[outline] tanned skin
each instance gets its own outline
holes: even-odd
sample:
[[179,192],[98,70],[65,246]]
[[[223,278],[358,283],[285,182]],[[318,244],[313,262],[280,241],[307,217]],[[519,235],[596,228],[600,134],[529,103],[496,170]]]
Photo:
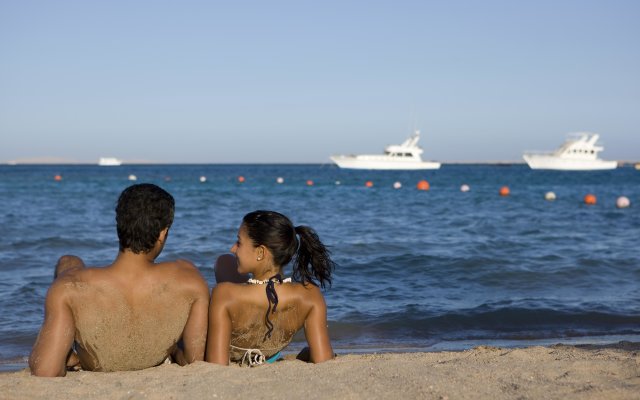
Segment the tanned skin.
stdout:
[[[322,293],[318,287],[311,284],[290,283],[276,284],[275,289],[278,296],[277,312],[269,314],[274,327],[271,337],[264,339],[267,331],[264,320],[269,305],[265,292],[265,285],[250,285],[229,282],[246,280],[246,274],[252,274],[255,279],[262,280],[268,279],[281,271],[281,266],[275,265],[269,249],[264,246],[254,246],[247,235],[245,228],[241,226],[238,235],[238,240],[231,249],[235,256],[228,255],[220,257],[217,262],[216,271],[224,270],[227,282],[219,283],[212,291],[209,312],[209,329],[206,356],[206,361],[223,365],[229,365],[230,344],[241,348],[277,349],[286,346],[298,330],[303,328],[309,347],[309,361],[317,363],[332,359],[334,355],[331,345],[327,325],[327,308]],[[233,278],[234,273],[239,279]],[[270,355],[268,350],[266,356]]]
[[[155,263],[155,259],[162,251],[168,232],[167,228],[162,230],[153,249],[146,253],[135,253],[128,249],[121,250],[112,264],[99,268],[85,268],[82,260],[73,256],[63,256],[57,265],[56,278],[46,296],[44,322],[29,359],[29,366],[33,375],[50,377],[65,376],[68,367],[77,364],[86,370],[108,371],[141,369],[158,365],[171,354],[182,364],[204,359],[206,341],[209,298],[208,285],[194,265],[186,260]],[[71,350],[74,342],[77,355]],[[184,348],[177,348],[180,340]]]

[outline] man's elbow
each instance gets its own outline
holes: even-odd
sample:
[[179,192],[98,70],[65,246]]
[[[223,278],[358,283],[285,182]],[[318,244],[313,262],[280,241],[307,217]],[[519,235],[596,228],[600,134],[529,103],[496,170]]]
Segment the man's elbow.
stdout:
[[29,362],[29,367],[32,375],[39,377],[64,377],[66,374],[66,368],[55,367],[51,366],[43,365],[43,363],[38,363],[37,361],[30,357]]
[[204,350],[200,351],[200,350],[193,352],[195,351],[190,351],[186,349],[185,348],[184,355],[184,359],[187,364],[190,364],[199,361],[204,361],[205,357],[204,352]]

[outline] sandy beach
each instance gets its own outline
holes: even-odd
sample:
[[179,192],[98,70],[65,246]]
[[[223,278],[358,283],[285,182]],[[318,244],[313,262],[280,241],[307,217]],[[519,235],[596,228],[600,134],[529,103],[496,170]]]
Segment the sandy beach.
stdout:
[[205,398],[228,399],[244,398],[257,399],[285,398],[294,399],[370,399],[374,398],[475,399],[640,399],[640,343],[622,342],[616,344],[600,346],[590,345],[573,346],[561,345],[515,349],[482,346],[459,352],[394,353],[380,354],[341,354],[337,359],[318,365],[308,364],[289,357],[274,364],[252,368],[236,366],[224,367],[201,362],[185,367],[166,365],[140,371],[107,373],[71,372],[64,378],[33,378],[27,370],[0,374],[0,399],[192,399]]

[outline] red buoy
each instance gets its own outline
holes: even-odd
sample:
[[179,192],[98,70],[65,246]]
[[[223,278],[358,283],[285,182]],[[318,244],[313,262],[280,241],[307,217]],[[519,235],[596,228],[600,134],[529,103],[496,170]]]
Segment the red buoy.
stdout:
[[430,186],[428,181],[424,180],[420,180],[417,184],[416,186],[418,190],[427,191],[430,189]]

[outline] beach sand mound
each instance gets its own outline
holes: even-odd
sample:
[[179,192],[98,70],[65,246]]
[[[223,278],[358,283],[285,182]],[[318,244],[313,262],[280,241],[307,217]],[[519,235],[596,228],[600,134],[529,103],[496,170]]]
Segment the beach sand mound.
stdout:
[[341,355],[335,360],[316,365],[294,360],[291,356],[274,364],[251,368],[237,366],[225,367],[200,362],[184,367],[171,364],[140,371],[103,373],[91,372],[74,372],[63,378],[38,378],[30,376],[29,370],[0,374],[0,398],[5,399],[197,399],[201,398],[230,399],[373,399],[402,398],[439,399],[640,399],[640,343],[621,342],[613,345],[556,346],[515,349],[482,346],[462,352],[444,352]]

